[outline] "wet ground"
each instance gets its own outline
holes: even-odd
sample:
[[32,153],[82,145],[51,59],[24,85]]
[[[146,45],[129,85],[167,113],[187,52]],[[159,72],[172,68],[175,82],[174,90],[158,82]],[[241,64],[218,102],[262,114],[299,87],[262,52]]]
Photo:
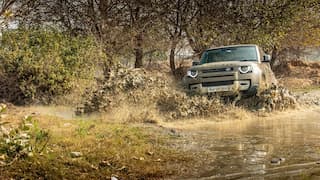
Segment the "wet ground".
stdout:
[[299,179],[304,177],[320,179],[320,174],[316,175],[309,175],[315,172],[320,172],[320,107],[303,110],[298,110],[276,114],[275,116],[269,117],[258,117],[248,120],[238,120],[215,123],[195,123],[195,125],[185,125],[181,124],[178,131],[182,135],[178,144],[182,144],[182,148],[186,150],[190,150],[200,154],[206,154],[199,157],[199,161],[196,168],[195,166],[193,178],[198,179],[262,179],[295,178]]
[[[320,105],[310,108],[302,107],[296,110],[266,114],[259,116],[255,114],[243,114],[247,116],[242,118],[226,119],[219,122],[207,120],[197,120],[179,121],[168,123],[160,123],[162,127],[158,130],[168,129],[173,138],[170,144],[181,150],[193,153],[197,160],[194,164],[190,164],[185,173],[176,179],[293,179],[320,179]],[[55,116],[65,119],[74,119],[76,117],[72,108],[58,107],[51,108],[45,107],[31,107],[28,111]],[[314,97],[320,94],[318,91],[315,95],[307,95],[307,97]],[[312,103],[314,106],[318,103]]]

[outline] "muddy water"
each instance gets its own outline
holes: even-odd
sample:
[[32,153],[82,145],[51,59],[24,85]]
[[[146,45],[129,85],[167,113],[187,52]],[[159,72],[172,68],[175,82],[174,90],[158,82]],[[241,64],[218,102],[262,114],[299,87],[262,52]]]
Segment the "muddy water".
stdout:
[[216,179],[225,178],[229,179],[246,178],[250,177],[254,179],[261,178],[265,178],[270,179],[282,177],[294,177],[320,168],[320,108],[316,108],[303,111],[297,111],[275,115],[275,117],[259,117],[244,121],[232,121],[209,124],[205,124],[192,128],[191,138],[194,139],[186,143],[184,148],[189,150],[200,151],[206,154],[206,158],[199,158],[201,166],[194,170],[199,172],[194,178],[211,179]]

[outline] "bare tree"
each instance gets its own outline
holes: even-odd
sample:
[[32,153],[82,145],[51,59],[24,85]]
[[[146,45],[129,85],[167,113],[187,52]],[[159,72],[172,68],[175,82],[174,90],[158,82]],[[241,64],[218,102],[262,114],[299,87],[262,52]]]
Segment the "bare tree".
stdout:
[[0,16],[2,16],[6,11],[10,9],[17,0],[1,0],[0,3],[1,4],[0,7]]
[[[105,51],[110,57],[117,56],[135,59],[135,67],[142,67],[144,55],[157,50],[160,44],[167,47],[170,53],[169,58],[171,71],[175,72],[175,55],[177,46],[181,40],[187,40],[196,55],[200,55],[206,48],[228,44],[243,43],[256,43],[265,46],[274,51],[275,56],[281,48],[279,44],[284,37],[293,27],[297,16],[304,16],[302,12],[313,10],[320,5],[316,0],[295,1],[289,0],[207,0],[194,1],[190,0],[152,0],[148,1],[140,0],[46,0],[2,0],[0,13],[4,13],[10,7],[14,9],[14,15],[22,26],[29,27],[37,27],[50,26],[74,35],[94,35],[104,47]],[[157,41],[169,42],[167,46]],[[314,23],[314,27],[319,26]]]
[[[169,56],[169,60],[170,68],[173,74],[175,74],[176,66],[175,58],[177,46],[181,40],[185,39],[185,35],[184,31],[190,24],[190,23],[197,13],[195,2],[190,0],[170,0],[166,1],[166,7],[162,9],[166,12],[164,17],[163,15],[163,21],[165,30],[169,37],[170,43],[169,51],[170,50]],[[170,11],[167,10],[170,9]]]

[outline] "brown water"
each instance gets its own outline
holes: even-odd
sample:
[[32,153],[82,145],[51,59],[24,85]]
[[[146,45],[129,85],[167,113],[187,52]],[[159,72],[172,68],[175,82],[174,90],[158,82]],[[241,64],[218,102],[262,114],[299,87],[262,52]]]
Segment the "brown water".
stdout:
[[319,170],[320,166],[320,108],[312,108],[314,109],[301,110],[283,113],[279,113],[271,117],[259,117],[248,120],[239,120],[216,123],[202,123],[202,125],[191,125],[181,126],[181,134],[185,133],[184,137],[189,137],[179,142],[183,144],[183,149],[206,154],[206,156],[199,157],[199,165],[194,170],[194,178],[207,179],[236,179],[240,178],[259,179],[271,179],[283,177],[294,177],[298,175],[310,173],[310,171]]

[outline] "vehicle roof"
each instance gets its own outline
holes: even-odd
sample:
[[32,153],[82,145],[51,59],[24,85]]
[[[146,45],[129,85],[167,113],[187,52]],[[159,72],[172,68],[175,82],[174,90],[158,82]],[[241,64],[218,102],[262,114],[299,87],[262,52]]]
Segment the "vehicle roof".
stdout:
[[256,46],[257,48],[257,45],[255,44],[240,44],[236,45],[231,45],[225,46],[215,47],[207,49],[206,50],[206,51],[211,50],[223,48],[234,47],[239,47],[252,46]]

